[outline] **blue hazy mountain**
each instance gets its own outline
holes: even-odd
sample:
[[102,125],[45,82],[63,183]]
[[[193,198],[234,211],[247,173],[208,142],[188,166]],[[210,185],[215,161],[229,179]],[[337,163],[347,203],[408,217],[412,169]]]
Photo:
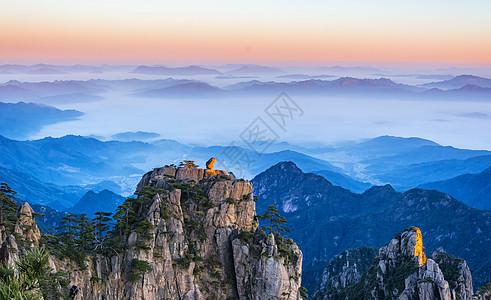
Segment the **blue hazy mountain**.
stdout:
[[337,77],[333,75],[328,75],[324,74],[316,75],[298,74],[287,74],[289,75],[285,75],[277,76],[277,78],[282,78],[301,79],[313,79],[328,78]]
[[491,88],[491,79],[486,78],[472,75],[460,75],[448,80],[446,80],[424,84],[421,86],[428,88],[451,89],[459,89],[469,85],[473,86],[477,86],[483,88]]
[[74,80],[46,82],[23,82],[12,80],[0,85],[0,100],[9,102],[16,101],[28,101],[35,102],[36,99],[43,99],[47,100],[47,103],[56,103],[63,99],[56,98],[56,96],[67,98],[67,103],[74,102],[85,102],[98,100],[97,95],[106,91],[110,90],[110,87],[98,84],[91,80],[83,81]]
[[483,150],[472,150],[455,148],[451,146],[429,145],[424,145],[418,148],[393,156],[387,156],[377,159],[367,159],[361,162],[372,165],[378,164],[382,165],[405,165],[435,161],[454,159],[466,159],[477,156],[491,155],[491,151]]
[[358,157],[371,157],[369,158],[383,157],[405,153],[416,150],[424,146],[439,146],[438,144],[430,140],[415,137],[403,138],[405,137],[385,136],[381,136],[371,139],[370,139],[356,143],[348,143],[341,146],[338,150],[347,152]]
[[396,166],[392,167],[389,165],[383,166],[379,164],[367,167],[366,172],[371,175],[379,181],[389,183],[399,190],[404,191],[423,184],[429,182],[445,180],[467,173],[476,174],[481,172],[491,166],[491,155],[486,155],[482,156],[477,156],[466,159],[452,159]]
[[226,74],[234,76],[276,76],[285,74],[286,72],[277,68],[255,65],[242,65],[236,69],[226,72]]
[[179,67],[171,68],[173,67],[153,66],[148,66],[140,65],[131,72],[134,73],[152,75],[218,75],[222,73],[216,70],[197,66]]
[[[23,199],[29,202],[52,206],[56,209],[70,207],[90,188],[95,188],[99,186],[124,194],[133,194],[135,183],[130,178],[138,178],[145,172],[133,166],[148,165],[158,168],[163,160],[177,164],[185,159],[191,158],[202,166],[212,156],[219,158],[221,154],[229,148],[220,146],[208,147],[201,147],[185,145],[172,140],[160,140],[150,143],[134,141],[130,142],[112,141],[103,142],[97,139],[71,135],[59,138],[47,138],[30,141],[18,141],[0,137],[0,145],[2,152],[0,159],[0,166],[5,174],[11,174],[5,180],[16,190],[21,194]],[[260,156],[250,149],[239,148],[250,157],[250,165],[245,165],[244,174],[237,172],[236,166],[222,165],[217,164],[216,167],[234,171],[240,177],[246,176],[250,177],[262,171],[271,165],[284,160],[290,160],[310,171],[330,171],[334,173],[341,173],[335,177],[342,178],[342,170],[322,160],[294,151],[287,150],[264,154]],[[33,183],[26,184],[23,178],[32,178]],[[109,178],[111,184],[102,184]],[[154,164],[149,159],[155,160]]]
[[42,64],[28,65],[8,64],[0,65],[0,73],[9,74],[56,74],[79,73],[88,73],[97,74],[107,72],[112,72],[116,71],[121,72],[127,72],[133,70],[136,66],[118,65],[103,65],[99,66],[83,65],[58,65]]
[[160,134],[153,132],[135,131],[137,132],[122,132],[111,136],[112,139],[120,141],[139,141],[157,138],[161,135]]
[[133,78],[131,79],[114,80],[100,79],[92,79],[88,82],[94,83],[98,85],[107,86],[113,89],[130,89],[136,92],[140,92],[148,90],[157,89],[168,87],[179,84],[190,83],[196,81],[185,79],[175,79],[170,77],[165,79],[161,79],[145,80]]
[[[328,261],[335,255],[346,249],[365,245],[379,247],[384,245],[393,235],[410,226],[416,226],[425,232],[425,246],[430,253],[440,247],[460,257],[466,259],[473,273],[473,280],[477,286],[490,280],[491,273],[487,267],[491,262],[491,250],[488,246],[491,242],[491,227],[484,225],[491,223],[491,212],[472,208],[444,193],[419,189],[413,189],[404,193],[396,192],[390,185],[373,187],[361,194],[357,194],[333,185],[323,177],[312,173],[305,173],[291,162],[282,162],[257,175],[253,180],[254,193],[258,196],[256,206],[258,215],[262,215],[270,204],[278,207],[281,215],[285,216],[288,222],[288,228],[292,231],[287,235],[297,241],[304,255],[304,275],[311,271],[307,267],[313,261]],[[302,282],[303,284],[314,287],[316,282]]]
[[29,135],[37,133],[43,126],[56,123],[69,121],[78,119],[84,113],[74,110],[61,110],[54,107],[31,103],[26,103],[22,102],[16,103],[4,103],[0,102],[0,135],[11,138],[18,139],[26,139]]
[[[389,183],[401,191],[409,189],[425,183],[452,178],[467,173],[479,173],[491,165],[491,156],[488,152],[453,148],[440,146],[432,141],[415,138],[403,138],[384,136],[358,143],[345,144],[339,147],[317,148],[306,148],[288,144],[272,145],[270,152],[259,155],[247,147],[216,146],[206,147],[187,145],[171,140],[162,139],[150,143],[134,141],[130,142],[114,141],[103,142],[97,139],[78,136],[67,136],[59,138],[47,138],[30,141],[17,141],[1,137],[0,144],[2,151],[0,166],[7,172],[23,174],[15,177],[11,176],[11,185],[37,203],[51,205],[56,208],[72,206],[89,187],[108,180],[114,184],[103,187],[121,194],[132,194],[135,182],[143,173],[142,168],[160,167],[162,161],[177,164],[186,159],[195,160],[201,167],[211,157],[218,158],[216,168],[231,171],[238,177],[251,178],[273,165],[282,161],[291,161],[304,170],[322,175],[332,183],[355,192],[363,192],[375,183]],[[325,157],[325,153],[335,155],[339,152],[365,164],[364,169],[358,172],[352,168],[353,162],[331,164],[328,160],[316,158]],[[29,176],[40,185],[39,189],[32,190],[18,185],[15,181],[22,182],[22,176]],[[242,161],[229,161],[225,154],[237,151],[243,155]],[[73,197],[64,196],[68,194],[79,196],[75,201]]]
[[52,105],[65,104],[82,103],[100,101],[104,99],[103,97],[95,95],[90,94],[78,93],[73,93],[69,94],[65,94],[50,96],[42,97],[35,100],[35,101],[40,103]]
[[26,141],[14,141],[0,136],[0,145],[2,152],[0,159],[0,166],[9,169],[23,172],[29,174],[43,182],[61,185],[77,185],[102,180],[115,175],[124,176],[129,176],[133,174],[141,174],[143,171],[123,163],[130,161],[134,162],[141,158],[135,152],[152,146],[139,142],[104,142],[94,139],[75,136],[66,136],[61,138],[45,138],[40,140]]
[[9,186],[17,192],[16,197],[20,200],[29,202],[31,204],[47,205],[57,209],[61,209],[69,207],[80,198],[80,193],[67,193],[60,187],[54,184],[45,183],[34,177],[33,175],[20,171],[13,170],[2,167],[0,167],[0,174],[1,182],[5,182],[9,184]]
[[321,170],[312,172],[325,178],[334,185],[342,187],[356,193],[360,193],[368,189],[372,186],[370,183],[364,182],[359,181],[347,175],[327,170]]
[[64,210],[73,206],[87,191],[91,190],[95,192],[99,192],[105,189],[109,189],[118,193],[122,193],[121,186],[110,180],[106,180],[93,184],[85,184],[82,186],[73,185],[69,186],[59,186],[55,184],[43,182],[31,175],[24,172],[4,168],[0,166],[0,176],[1,182],[6,182],[17,192],[16,196],[21,202],[26,201],[34,205],[48,206],[58,210]]
[[217,97],[224,96],[224,91],[221,89],[204,82],[193,82],[189,83],[178,84],[168,87],[157,89],[148,90],[143,92],[132,94],[136,96],[152,98],[182,98],[205,97]]
[[124,202],[125,198],[109,190],[105,189],[99,192],[89,191],[72,207],[68,211],[72,213],[79,214],[87,214],[88,217],[93,218],[95,212],[101,211],[114,213],[116,210],[116,208]]
[[[126,90],[131,95],[145,97],[156,97],[167,98],[215,96],[236,96],[270,95],[287,92],[293,95],[314,96],[360,96],[372,98],[377,97],[399,97],[403,99],[475,99],[479,100],[486,99],[491,95],[491,91],[485,77],[478,80],[467,80],[467,84],[451,89],[442,89],[434,87],[416,86],[398,83],[386,78],[371,79],[365,78],[343,77],[331,80],[324,80],[325,76],[321,76],[299,81],[281,82],[255,80],[236,83],[223,89],[206,82],[184,79],[177,80],[172,78],[153,80],[132,79],[116,80],[93,79],[84,81],[78,80],[71,80],[47,82],[21,82],[13,80],[0,84],[0,100],[9,101],[21,101],[39,99],[54,101],[60,101],[60,97],[65,97],[73,102],[95,101],[101,93],[116,90]],[[216,75],[221,73],[217,70],[194,66],[178,68],[156,67],[141,66],[135,69],[143,74],[152,73],[168,76],[179,75]],[[252,67],[240,67],[245,72]],[[266,70],[271,70],[267,67],[256,67]],[[230,75],[232,79],[238,77]],[[458,82],[466,82],[464,79]]]
[[423,184],[419,187],[426,189],[434,189],[446,193],[470,206],[482,209],[491,210],[491,167],[478,174],[464,174],[451,179]]

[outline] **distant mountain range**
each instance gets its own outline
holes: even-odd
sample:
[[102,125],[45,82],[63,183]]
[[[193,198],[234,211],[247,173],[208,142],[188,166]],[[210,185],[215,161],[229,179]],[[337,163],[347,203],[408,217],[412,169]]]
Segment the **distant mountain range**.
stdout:
[[396,83],[391,80],[386,78],[372,79],[363,79],[348,77],[343,77],[331,81],[318,79],[312,79],[300,81],[293,81],[286,83],[276,82],[272,81],[268,82],[263,82],[259,80],[254,80],[242,82],[227,86],[223,89],[204,83],[197,82],[186,84],[181,84],[163,89],[150,89],[133,95],[144,97],[160,97],[164,98],[169,97],[177,97],[181,94],[184,97],[217,96],[240,96],[263,95],[272,95],[281,92],[287,92],[293,95],[314,96],[353,96],[376,97],[397,97],[407,99],[427,99],[431,98],[440,99],[478,99],[487,99],[491,94],[491,89],[474,85],[468,85],[454,89],[448,90],[444,90],[436,88],[427,89],[427,88]]
[[[217,87],[207,82],[189,79],[175,79],[171,78],[155,80],[132,79],[114,80],[95,79],[84,81],[74,80],[47,82],[21,82],[12,80],[0,85],[0,100],[11,101],[38,100],[42,103],[54,104],[84,102],[101,100],[100,94],[113,90],[123,91],[133,96],[155,98],[173,98],[230,97],[260,95],[272,95],[281,92],[287,92],[293,95],[312,96],[336,96],[393,97],[408,99],[458,99],[468,101],[474,99],[480,100],[488,99],[491,94],[490,79],[469,75],[462,75],[446,81],[419,86],[414,86],[397,83],[388,78],[366,79],[347,77],[343,77],[331,80],[317,79],[310,79],[315,77],[309,76],[307,80],[284,82],[253,80],[236,83],[222,88]],[[167,76],[224,75],[216,70],[195,66],[176,68],[139,66],[132,72],[136,74],[155,74]],[[273,68],[244,66],[236,70],[227,72],[226,76],[237,77],[250,71],[278,73],[282,71]],[[228,74],[237,71],[237,76]],[[453,87],[449,89],[441,87]]]
[[72,93],[68,94],[63,94],[59,95],[49,96],[38,98],[34,101],[45,104],[54,105],[63,105],[77,103],[82,103],[98,101],[103,100],[104,98],[96,95],[80,93]]
[[421,188],[438,190],[448,194],[455,198],[464,202],[471,206],[481,209],[486,209],[491,211],[491,167],[478,174],[464,174],[451,179],[440,181],[427,183],[420,185]]
[[[476,174],[491,166],[491,154],[487,151],[468,150],[441,146],[426,139],[384,136],[357,143],[349,143],[334,147],[311,149],[288,144],[273,144],[269,152],[259,156],[252,150],[246,147],[228,146],[213,146],[207,147],[187,145],[171,140],[160,139],[152,142],[128,141],[111,141],[103,142],[98,139],[78,136],[67,136],[59,138],[48,138],[30,141],[17,141],[0,136],[0,145],[2,152],[0,159],[0,166],[4,175],[15,189],[24,197],[32,202],[59,208],[70,208],[87,191],[87,187],[108,180],[112,182],[112,186],[103,185],[111,190],[125,195],[132,194],[136,179],[143,174],[142,170],[159,166],[163,160],[177,164],[185,159],[193,158],[201,167],[211,157],[217,157],[216,168],[232,171],[239,177],[251,178],[273,165],[282,161],[292,161],[304,171],[322,175],[332,183],[355,192],[363,192],[372,185],[389,183],[399,191],[404,191],[429,182],[445,180],[468,173]],[[144,133],[123,133],[122,138],[113,137],[122,140],[138,140],[149,136]],[[240,152],[247,159],[240,162],[232,162],[224,153]],[[477,202],[468,202],[467,198],[455,197],[472,206]],[[32,184],[25,184],[21,177],[31,178]],[[78,189],[66,188],[66,186],[78,186]],[[355,167],[361,162],[364,168]]]
[[252,65],[245,65],[241,66],[236,69],[226,72],[226,74],[234,76],[255,76],[259,75],[266,76],[276,76],[286,74],[286,72],[277,68],[268,67],[264,66]]
[[450,179],[459,175],[469,173],[474,174],[479,173],[491,166],[491,155],[485,155],[481,156],[476,156],[466,159],[449,159],[403,165],[385,164],[381,163],[368,166],[364,171],[366,175],[371,175],[373,179],[392,184],[397,189],[403,191],[420,185],[429,182]]
[[108,212],[114,213],[119,205],[123,204],[125,198],[121,196],[116,194],[109,190],[105,189],[99,192],[95,192],[91,190],[86,193],[72,208],[68,209],[69,212],[77,214],[86,214],[90,218],[94,218],[94,213],[99,211]]
[[169,76],[176,75],[218,75],[222,73],[214,69],[205,68],[197,66],[180,67],[176,67],[172,68],[173,67],[153,66],[143,66],[143,65],[136,68],[131,72],[134,73],[152,75],[165,75]]
[[470,75],[460,75],[448,80],[441,81],[428,83],[421,85],[427,88],[450,89],[459,89],[463,88],[467,86],[475,86],[483,88],[491,88],[491,79]]
[[200,82],[193,82],[187,83],[179,84],[164,88],[160,89],[154,89],[134,94],[134,96],[153,98],[166,98],[170,97],[181,98],[192,98],[197,96],[202,97],[219,97],[224,96],[224,91],[218,88],[206,83]]
[[[46,205],[59,209],[71,207],[90,187],[109,178],[113,181],[128,181],[132,174],[142,175],[143,171],[129,165],[127,161],[139,162],[138,153],[144,149],[152,149],[151,145],[139,142],[102,142],[95,139],[72,136],[68,136],[56,139],[52,138],[30,141],[15,141],[0,136],[0,148],[2,152],[0,163],[2,178],[19,193],[19,198],[30,202]],[[124,182],[114,185],[120,189]],[[134,186],[134,182],[129,181],[128,185]],[[111,190],[115,190],[113,185]]]
[[26,103],[22,102],[16,103],[4,103],[0,102],[0,135],[13,138],[20,139],[26,138],[30,135],[36,133],[44,126],[56,123],[69,121],[78,119],[84,113],[74,110],[61,110],[51,106],[47,106],[33,103]]
[[[361,194],[355,194],[342,188],[334,186],[321,176],[303,172],[292,162],[282,162],[259,174],[252,180],[255,194],[259,197],[256,204],[258,214],[263,214],[270,204],[278,207],[281,215],[286,217],[291,231],[288,235],[298,242],[304,256],[304,275],[309,279],[309,266],[315,269],[314,259],[328,261],[335,255],[346,249],[364,246],[383,246],[393,235],[410,226],[416,226],[424,230],[427,251],[431,252],[442,246],[448,251],[467,260],[472,271],[474,283],[478,286],[491,280],[491,250],[488,246],[491,242],[491,227],[484,225],[491,223],[491,212],[478,210],[467,206],[461,202],[441,192],[418,189],[413,189],[404,193],[397,193],[390,185],[373,187]],[[316,286],[317,282],[303,282],[308,288]]]
[[65,81],[41,82],[23,82],[12,80],[0,85],[0,100],[7,101],[31,101],[35,100],[54,104],[59,103],[83,102],[94,101],[102,99],[96,95],[98,94],[107,91],[110,87],[97,84],[93,81],[77,81],[73,80]]
[[116,72],[114,71],[122,72],[131,70],[135,68],[134,66],[118,65],[104,65],[100,66],[80,65],[73,65],[69,66],[57,65],[42,64],[30,65],[7,64],[5,65],[0,65],[0,73],[7,74],[49,74],[47,75],[55,74],[78,73],[93,73]]
[[111,136],[112,139],[122,141],[139,141],[157,138],[161,135],[159,134],[154,132],[150,132],[138,131],[136,132],[122,132]]

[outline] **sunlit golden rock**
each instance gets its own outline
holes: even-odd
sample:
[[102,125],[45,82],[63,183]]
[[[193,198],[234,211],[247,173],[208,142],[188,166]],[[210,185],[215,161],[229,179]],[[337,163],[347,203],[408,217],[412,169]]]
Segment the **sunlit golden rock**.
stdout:
[[416,231],[416,244],[414,248],[414,256],[418,257],[419,265],[421,266],[425,264],[427,260],[425,253],[423,252],[424,246],[423,248],[422,234],[419,228],[416,227],[412,228]]
[[224,170],[218,170],[206,169],[204,175],[204,177],[211,177],[216,176],[220,174],[228,175],[227,174]]
[[214,166],[214,164],[216,161],[217,160],[213,157],[209,159],[206,163],[206,168],[209,170],[213,170]]

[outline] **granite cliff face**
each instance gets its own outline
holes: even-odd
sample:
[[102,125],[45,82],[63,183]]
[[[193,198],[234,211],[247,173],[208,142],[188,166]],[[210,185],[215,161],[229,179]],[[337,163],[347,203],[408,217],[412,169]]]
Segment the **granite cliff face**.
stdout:
[[6,228],[6,226],[0,226],[0,262],[3,262],[7,264],[11,264],[18,259],[19,249],[39,246],[41,237],[41,234],[34,219],[34,211],[28,203],[24,203],[19,208],[16,221],[11,228]]
[[[134,211],[137,221],[122,237],[118,244],[106,249],[106,254],[88,256],[81,266],[68,258],[51,257],[50,266],[55,271],[63,270],[68,273],[70,292],[75,299],[113,300],[132,299],[300,299],[300,294],[302,254],[297,245],[290,240],[275,236],[258,229],[258,225],[251,183],[243,180],[238,180],[221,170],[162,167],[145,174],[137,187],[138,198],[133,201],[130,209]],[[33,236],[27,232],[23,236]],[[37,229],[35,222],[32,227]]]
[[[382,247],[368,269],[360,273],[360,268],[349,267],[349,253],[357,254],[352,249],[344,255],[339,255],[334,259],[338,264],[343,265],[342,271],[335,274],[330,274],[331,270],[329,266],[325,269],[320,288],[314,299],[396,299],[405,300],[440,299],[444,300],[463,299],[472,299],[473,291],[471,274],[465,260],[454,258],[441,250],[434,252],[429,258],[424,254],[423,249],[422,235],[419,228],[412,227],[395,236],[386,246]],[[362,268],[370,257],[367,251],[357,250],[359,254],[364,252],[364,256],[358,255],[358,264]],[[346,270],[351,270],[347,275]]]

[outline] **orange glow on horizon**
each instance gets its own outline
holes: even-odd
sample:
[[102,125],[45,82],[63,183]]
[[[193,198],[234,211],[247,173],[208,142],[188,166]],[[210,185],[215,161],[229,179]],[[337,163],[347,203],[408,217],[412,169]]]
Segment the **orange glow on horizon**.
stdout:
[[57,19],[25,12],[22,18],[7,15],[0,19],[0,27],[9,29],[0,31],[0,63],[23,62],[70,62],[131,63],[144,61],[158,63],[164,61],[199,61],[246,62],[254,61],[271,62],[280,61],[289,62],[302,61],[321,62],[326,61],[405,62],[478,63],[491,64],[491,40],[485,31],[468,31],[458,32],[454,27],[444,26],[436,22],[427,30],[424,24],[391,24],[392,18],[380,24],[375,21],[364,28],[363,20],[354,19],[349,22],[324,24],[306,21],[309,16],[290,16],[291,22],[281,23],[279,17],[263,15],[253,22],[245,18],[235,21],[231,16],[218,19],[200,15],[201,19],[194,20],[192,16],[151,18],[137,12],[130,19],[111,14],[108,9],[106,16],[77,15],[75,11]]

